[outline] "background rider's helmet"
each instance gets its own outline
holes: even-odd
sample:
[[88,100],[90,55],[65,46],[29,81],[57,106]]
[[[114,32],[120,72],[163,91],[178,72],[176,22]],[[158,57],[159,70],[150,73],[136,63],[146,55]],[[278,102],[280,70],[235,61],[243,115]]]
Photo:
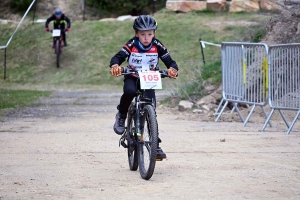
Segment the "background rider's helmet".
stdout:
[[146,30],[156,30],[157,28],[157,24],[156,20],[152,17],[148,15],[140,15],[139,17],[135,19],[133,25],[133,29],[137,31]]
[[62,10],[60,8],[56,8],[54,14],[57,19],[61,18],[62,14]]

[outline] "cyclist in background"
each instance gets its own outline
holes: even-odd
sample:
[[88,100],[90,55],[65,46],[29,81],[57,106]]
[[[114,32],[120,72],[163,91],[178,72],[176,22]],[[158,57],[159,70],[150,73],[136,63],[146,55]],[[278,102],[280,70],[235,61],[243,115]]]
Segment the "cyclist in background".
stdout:
[[[53,22],[54,29],[58,29],[62,30],[62,34],[64,42],[64,46],[67,46],[66,36],[65,31],[70,31],[71,26],[71,22],[69,18],[66,16],[64,14],[60,8],[56,8],[53,14],[46,20],[45,27],[46,31],[50,31],[49,26],[49,24],[52,20]],[[53,41],[53,48],[54,46],[54,39]],[[67,24],[67,27],[65,27],[65,24]]]
[[[127,59],[128,63],[128,67],[133,71],[138,71],[142,69],[142,66],[145,66],[149,68],[149,70],[158,70],[158,62],[160,58],[168,69],[168,75],[171,77],[178,77],[178,67],[175,61],[171,57],[166,47],[157,39],[155,37],[157,26],[156,20],[152,16],[146,15],[142,15],[134,20],[133,27],[135,36],[129,40],[117,54],[113,56],[110,62],[110,71],[113,76],[118,76],[122,74],[122,70],[120,65]],[[117,106],[118,112],[116,115],[116,120],[114,126],[114,132],[120,135],[125,131],[125,121],[127,116],[127,112],[130,105],[136,94],[136,85],[139,79],[133,75],[125,75],[124,79],[123,94],[121,97],[119,105]],[[155,101],[155,90],[147,90],[146,93],[147,97]],[[158,145],[157,152],[157,158],[166,158],[166,155]],[[158,138],[158,142],[161,142],[160,138]]]

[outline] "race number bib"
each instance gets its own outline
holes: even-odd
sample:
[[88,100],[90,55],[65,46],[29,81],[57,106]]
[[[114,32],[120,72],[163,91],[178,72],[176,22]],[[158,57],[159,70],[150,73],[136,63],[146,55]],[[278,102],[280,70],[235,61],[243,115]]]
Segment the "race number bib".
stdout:
[[61,34],[61,30],[59,29],[56,29],[52,30],[52,36],[55,37],[59,37]]
[[160,73],[157,71],[139,71],[140,83],[141,89],[162,89],[162,83]]

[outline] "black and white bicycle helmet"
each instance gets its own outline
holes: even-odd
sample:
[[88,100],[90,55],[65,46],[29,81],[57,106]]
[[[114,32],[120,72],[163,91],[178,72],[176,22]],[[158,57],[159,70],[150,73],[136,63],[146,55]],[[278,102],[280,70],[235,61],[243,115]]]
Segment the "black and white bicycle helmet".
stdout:
[[135,19],[133,25],[133,29],[137,31],[146,30],[156,30],[157,28],[157,24],[156,20],[152,17],[148,15],[140,15],[139,17]]
[[60,8],[56,8],[54,14],[56,18],[60,18],[62,15],[62,10]]

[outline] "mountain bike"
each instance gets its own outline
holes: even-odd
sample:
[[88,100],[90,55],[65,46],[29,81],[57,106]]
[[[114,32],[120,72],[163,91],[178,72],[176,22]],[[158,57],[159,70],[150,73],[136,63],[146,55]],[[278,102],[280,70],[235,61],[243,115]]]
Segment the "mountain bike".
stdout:
[[[140,87],[137,86],[138,90],[136,95],[128,110],[127,117],[127,121],[126,128],[120,139],[119,143],[125,148],[127,148],[129,167],[131,171],[136,171],[139,167],[139,171],[142,178],[148,180],[151,178],[154,172],[156,161],[158,142],[158,126],[155,109],[155,103],[153,99],[147,98],[144,94],[147,89],[162,89],[161,82],[161,78],[168,77],[168,73],[166,69],[154,72],[140,72],[136,73],[140,83]],[[123,71],[122,75],[127,75],[131,73],[129,69],[123,67]]]
[[61,34],[65,31],[64,30],[59,29],[55,29],[51,30],[51,31],[53,39],[53,43],[55,51],[56,57],[56,63],[58,69],[60,66],[60,57],[62,50],[62,49],[64,45],[63,34]]

